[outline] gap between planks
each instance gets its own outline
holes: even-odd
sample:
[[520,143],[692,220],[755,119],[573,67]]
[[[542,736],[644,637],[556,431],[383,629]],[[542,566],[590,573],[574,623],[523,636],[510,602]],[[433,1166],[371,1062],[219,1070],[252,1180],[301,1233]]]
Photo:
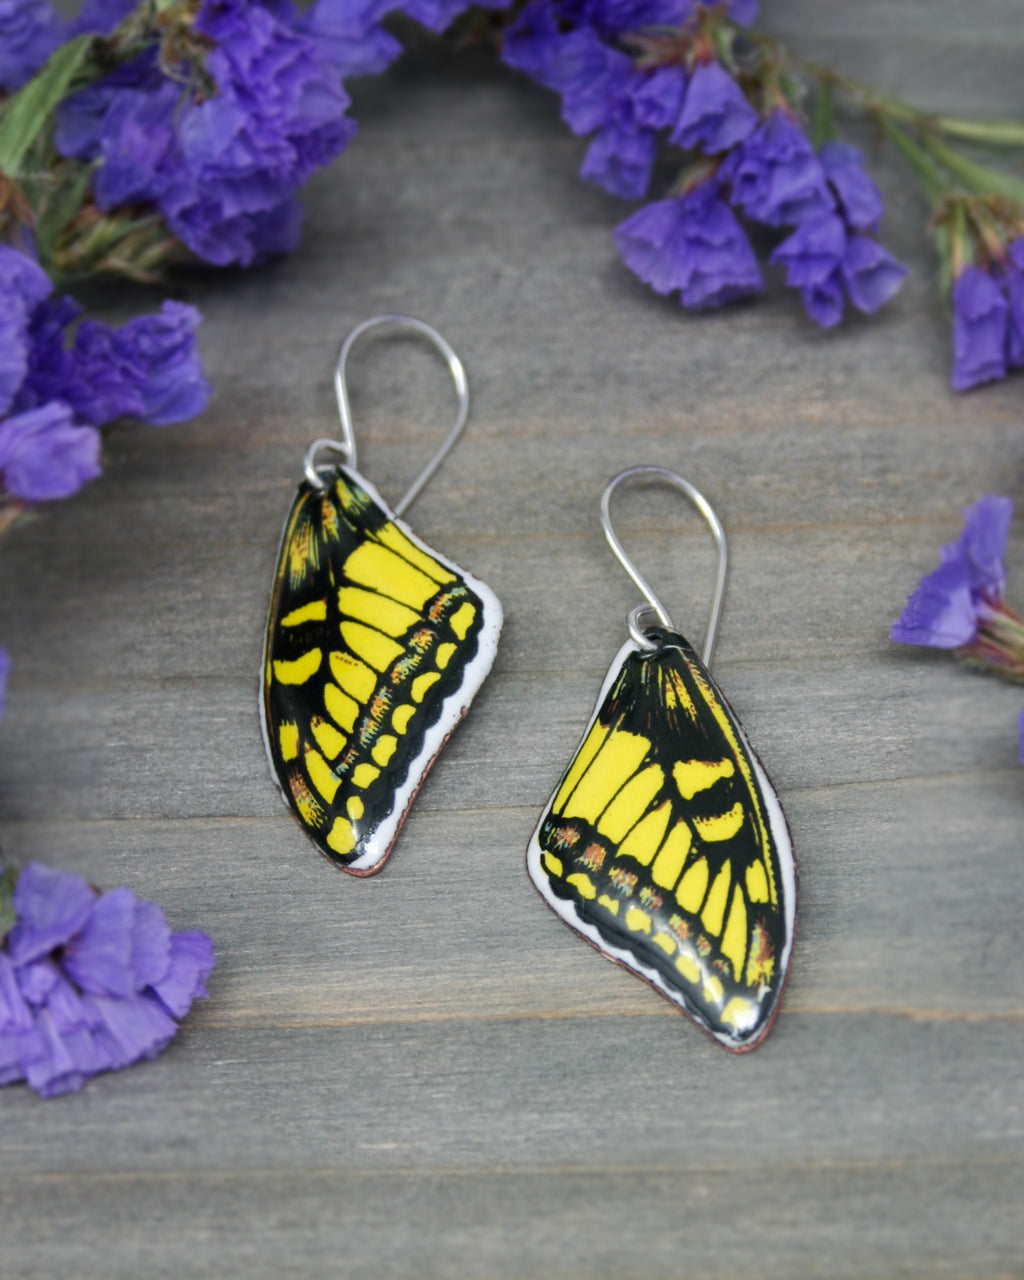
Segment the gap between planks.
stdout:
[[[255,1009],[240,1009],[232,1016],[202,1013],[203,1029],[236,1031],[257,1030],[333,1030],[364,1026],[385,1027],[455,1024],[490,1024],[539,1021],[592,1021],[608,1019],[679,1018],[680,1012],[666,1003],[665,1008],[631,1008],[620,1005],[605,1010],[564,1008],[521,1010],[494,1013],[398,1012],[382,1016],[376,1013],[355,1014],[345,1017],[326,1017],[286,1018],[262,1016]],[[929,1009],[895,1006],[857,1006],[798,1004],[792,1006],[784,1003],[782,1011],[787,1018],[886,1018],[926,1023],[931,1022],[966,1024],[1024,1023],[1024,1008],[985,1011]]]
[[[308,1167],[286,1171],[287,1176],[312,1180],[349,1181],[405,1179],[415,1181],[445,1178],[453,1181],[474,1178],[557,1178],[574,1177],[601,1180],[623,1177],[679,1177],[680,1166],[657,1162],[591,1165],[578,1162],[547,1163],[532,1163],[520,1165],[496,1163],[482,1169],[479,1165],[386,1166]],[[152,1170],[132,1169],[108,1171],[85,1167],[79,1170],[20,1172],[16,1175],[0,1174],[0,1195],[8,1187],[16,1190],[28,1185],[59,1185],[88,1177],[91,1182],[116,1185],[131,1182],[160,1184],[186,1180],[191,1184],[280,1179],[285,1175],[280,1167],[247,1167],[240,1169],[204,1169],[195,1167],[179,1170]],[[923,1170],[960,1170],[964,1167],[1018,1169],[1024,1160],[1020,1153],[999,1153],[948,1156],[830,1159],[816,1159],[798,1163],[792,1161],[771,1165],[773,1175],[818,1173],[824,1176],[886,1173],[895,1174]],[[727,1176],[749,1172],[749,1167],[739,1162],[710,1162],[686,1167],[688,1175]]]

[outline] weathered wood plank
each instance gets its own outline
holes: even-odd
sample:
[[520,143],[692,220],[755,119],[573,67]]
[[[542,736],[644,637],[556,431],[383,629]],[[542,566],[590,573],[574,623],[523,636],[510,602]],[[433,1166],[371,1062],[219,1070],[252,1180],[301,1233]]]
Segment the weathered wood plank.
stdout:
[[[257,712],[258,685],[254,660],[252,676],[245,681],[179,679],[109,683],[71,692],[63,681],[51,690],[40,687],[10,708],[7,731],[23,744],[0,775],[0,803],[9,822],[43,816],[67,819],[277,816],[283,811],[266,765]],[[975,677],[939,659],[887,654],[816,662],[719,662],[717,674],[785,798],[798,790],[1003,770],[1011,797],[1016,775],[1016,698],[1003,684]],[[595,666],[590,671],[497,671],[432,772],[418,800],[418,810],[532,806],[538,811],[567,765],[594,705],[603,670]],[[575,634],[563,622],[548,640],[548,658]],[[609,662],[625,635],[607,635],[604,642]]]
[[[270,1274],[276,1269],[314,1271],[340,1250],[333,1264],[349,1275],[629,1275],[638,1258],[652,1275],[678,1274],[680,1266],[711,1276],[742,1274],[755,1256],[764,1275],[1010,1275],[1020,1264],[1021,1163],[1006,1150],[1006,1128],[1019,1135],[1021,1081],[994,1066],[1019,1043],[1017,1027],[960,1028],[886,1018],[833,1019],[824,1039],[809,1020],[791,1016],[785,1035],[753,1058],[727,1059],[706,1041],[681,1045],[677,1024],[665,1019],[577,1021],[569,1038],[563,1021],[482,1021],[456,1026],[270,1033],[205,1031],[124,1080],[97,1081],[90,1096],[50,1107],[37,1103],[5,1126],[5,1151],[21,1172],[0,1176],[0,1205],[21,1226],[6,1262],[25,1276],[52,1273],[101,1218],[107,1245],[101,1258],[83,1253],[75,1274],[169,1274],[175,1265],[197,1274]],[[218,1125],[211,1131],[205,1097],[218,1099]],[[511,1077],[493,1070],[501,1059],[517,1063]]]
[[[772,1166],[948,1158],[956,1150],[967,1164],[1000,1159],[1019,1174],[1024,1078],[1001,1067],[1020,1045],[1020,1025],[1012,1020],[970,1024],[872,1015],[790,1016],[758,1054],[729,1056],[678,1018],[490,1018],[483,1009],[477,1018],[441,1023],[232,1029],[201,1025],[160,1058],[127,1075],[98,1077],[88,1093],[48,1107],[42,1100],[11,1107],[3,1125],[8,1184],[14,1167],[23,1175],[87,1176],[93,1170],[152,1172],[284,1169],[531,1169],[574,1164],[601,1170],[677,1170],[680,1175],[721,1165],[754,1174]],[[217,1124],[211,1128],[208,1101],[217,1098]]]
[[[7,847],[21,858],[60,859],[100,883],[125,883],[165,904],[178,928],[193,923],[212,931],[221,949],[214,1001],[201,1014],[204,1024],[253,1027],[456,1020],[481,1016],[678,1016],[661,998],[583,945],[542,905],[525,876],[523,855],[537,809],[474,810],[416,808],[383,875],[357,883],[321,859],[289,816],[246,819],[9,824]],[[785,797],[801,872],[800,927],[785,1011],[810,1013],[867,1012],[951,1020],[1024,1019],[1024,965],[1018,916],[1024,873],[1019,853],[1019,802],[1007,795],[1003,775],[974,775],[885,784],[879,781],[787,793]]]
[[[23,1280],[62,1276],[107,1277],[248,1276],[343,1274],[352,1280],[438,1280],[452,1276],[515,1280],[540,1275],[558,1280],[643,1274],[666,1280],[685,1274],[721,1278],[748,1275],[753,1261],[765,1280],[833,1280],[837,1277],[971,1277],[1010,1280],[1020,1275],[1019,1221],[1023,1206],[1012,1168],[999,1158],[963,1163],[896,1158],[882,1162],[771,1163],[758,1170],[738,1170],[725,1161],[698,1171],[655,1168],[604,1171],[589,1164],[525,1171],[368,1169],[234,1170],[160,1174],[102,1172],[87,1179],[58,1176],[0,1181],[0,1210],[24,1225],[7,1257]],[[103,1253],[83,1250],[102,1218]]]

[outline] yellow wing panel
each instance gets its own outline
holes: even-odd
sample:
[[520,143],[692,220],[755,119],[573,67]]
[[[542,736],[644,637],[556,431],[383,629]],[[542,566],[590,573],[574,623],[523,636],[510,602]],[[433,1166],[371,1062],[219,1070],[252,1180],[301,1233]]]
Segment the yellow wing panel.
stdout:
[[694,652],[680,637],[670,637],[657,652],[628,651],[536,832],[529,857],[530,873],[555,911],[603,950],[633,967],[727,1047],[740,1050],[759,1042],[774,1017],[790,954],[795,904],[781,902],[780,887],[796,884],[791,848],[776,798],[766,799],[764,769],[750,752],[737,721]]

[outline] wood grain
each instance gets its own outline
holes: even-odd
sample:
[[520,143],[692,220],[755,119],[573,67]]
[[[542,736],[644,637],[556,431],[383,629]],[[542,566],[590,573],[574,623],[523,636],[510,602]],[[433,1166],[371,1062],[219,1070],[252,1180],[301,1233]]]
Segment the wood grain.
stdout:
[[[562,127],[554,100],[476,53],[452,57],[429,44],[381,79],[354,86],[361,132],[342,161],[309,185],[304,243],[295,257],[246,274],[193,273],[179,283],[204,314],[203,348],[216,399],[196,424],[112,436],[105,476],[72,501],[42,508],[7,540],[0,556],[1,639],[15,663],[0,738],[0,833],[7,856],[51,861],[162,902],[176,928],[205,927],[219,950],[210,994],[165,1056],[54,1103],[3,1090],[0,1271],[13,1277],[342,1275],[357,1280],[445,1277],[1011,1277],[1024,1273],[1024,928],[1023,794],[1015,725],[1021,695],[935,655],[894,649],[886,633],[907,594],[959,528],[959,509],[987,491],[1023,497],[1020,379],[959,399],[948,391],[949,335],[921,232],[927,211],[874,138],[860,135],[888,198],[883,238],[914,270],[902,294],[880,317],[819,334],[775,276],[759,302],[699,317],[642,289],[617,261],[609,234],[625,206],[575,179],[584,146]],[[648,989],[582,944],[542,905],[523,872],[525,841],[583,728],[636,596],[603,545],[596,503],[610,474],[637,461],[680,468],[712,498],[731,535],[734,565],[714,669],[781,791],[800,863],[801,905],[791,983],[769,1042],[745,1059],[727,1057]],[[495,671],[425,785],[384,874],[365,883],[338,874],[301,836],[267,775],[256,706],[257,672],[276,543],[308,441],[332,428],[331,368],[338,341],[360,319],[395,308],[430,319],[465,358],[475,405],[465,440],[409,515],[419,534],[495,588],[508,618]],[[1021,4],[867,0],[856,7],[784,0],[764,5],[766,25],[818,57],[947,112],[1020,116]],[[386,496],[401,493],[454,411],[443,369],[414,343],[368,343],[351,366],[362,468]],[[712,580],[711,540],[669,493],[623,494],[618,522],[691,638],[700,639]],[[155,304],[152,294],[129,290],[90,297],[110,320]],[[1011,536],[1011,584],[1024,587],[1024,534]]]

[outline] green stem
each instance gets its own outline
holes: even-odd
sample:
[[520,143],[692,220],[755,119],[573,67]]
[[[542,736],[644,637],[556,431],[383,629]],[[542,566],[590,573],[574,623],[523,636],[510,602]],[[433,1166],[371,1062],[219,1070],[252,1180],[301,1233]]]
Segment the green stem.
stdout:
[[970,160],[949,146],[933,133],[924,132],[921,140],[931,154],[975,193],[984,196],[999,196],[1012,201],[1024,210],[1024,182]]
[[977,121],[928,113],[898,98],[885,96],[866,84],[815,61],[796,58],[800,65],[808,72],[823,82],[829,82],[848,96],[856,99],[865,110],[878,116],[884,116],[962,140],[1003,147],[1024,146],[1024,122],[1010,121]]
[[1024,123],[1009,121],[975,121],[927,113],[899,99],[891,98],[875,93],[863,87],[864,101],[874,111],[887,114],[898,120],[966,141],[1008,147],[1024,146]]
[[3,537],[27,508],[26,504],[12,499],[0,505],[0,538]]
[[0,871],[0,944],[1,946],[7,934],[16,922],[17,916],[13,903],[13,898],[18,876],[18,872],[12,865]]
[[948,181],[934,160],[899,126],[891,119],[883,115],[880,119],[881,126],[886,134],[905,158],[922,184],[933,206],[938,207],[948,192]]
[[833,85],[830,80],[820,80],[812,122],[812,142],[816,151],[829,142],[834,140],[837,135],[834,113],[834,100]]
[[975,121],[940,116],[930,118],[934,127],[948,136],[968,141],[1004,147],[1013,147],[1024,146],[1024,123],[1009,121]]
[[967,215],[964,200],[951,201],[948,235],[948,264],[949,276],[948,287],[951,288],[953,283],[971,263],[971,242],[968,232]]

